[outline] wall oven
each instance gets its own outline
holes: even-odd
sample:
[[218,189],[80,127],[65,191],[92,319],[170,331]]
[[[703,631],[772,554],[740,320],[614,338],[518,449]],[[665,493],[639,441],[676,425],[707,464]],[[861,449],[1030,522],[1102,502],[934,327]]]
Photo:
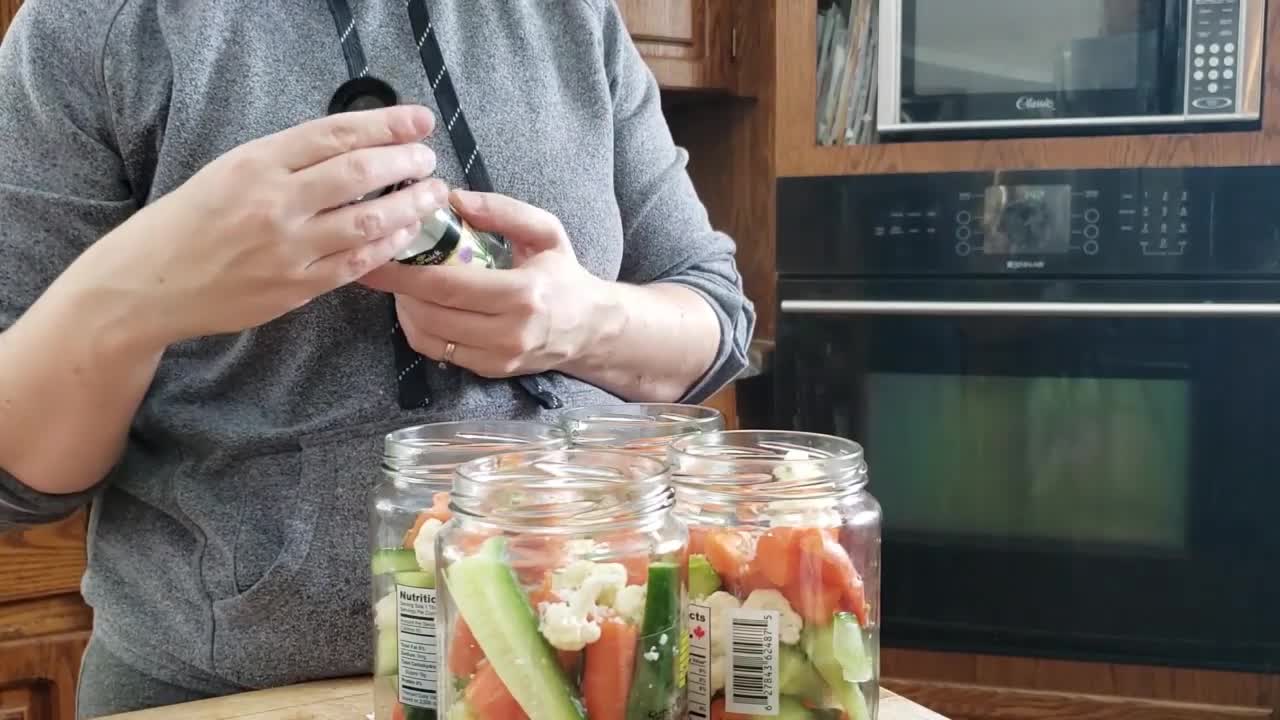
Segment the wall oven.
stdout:
[[778,189],[779,318],[775,358],[775,426],[848,436],[865,443],[874,493],[884,506],[884,643],[892,646],[1271,671],[1280,666],[1280,300],[1280,168],[1046,171],[782,179]]
[[1266,0],[880,0],[878,55],[878,131],[888,138],[1021,135],[1244,128],[1256,127],[1260,116]]

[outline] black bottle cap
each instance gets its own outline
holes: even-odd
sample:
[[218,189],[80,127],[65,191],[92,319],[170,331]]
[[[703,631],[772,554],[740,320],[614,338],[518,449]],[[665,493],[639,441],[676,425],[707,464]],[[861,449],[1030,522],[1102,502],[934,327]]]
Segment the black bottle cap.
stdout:
[[369,110],[398,105],[398,95],[388,83],[376,78],[368,76],[349,80],[343,83],[333,95],[328,108],[329,115],[345,112]]

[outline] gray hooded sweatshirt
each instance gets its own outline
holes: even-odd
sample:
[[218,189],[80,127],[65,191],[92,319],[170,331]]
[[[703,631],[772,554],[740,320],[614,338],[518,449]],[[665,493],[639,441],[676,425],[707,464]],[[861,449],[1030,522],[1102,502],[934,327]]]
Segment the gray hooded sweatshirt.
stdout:
[[[94,639],[142,672],[185,688],[217,694],[371,670],[367,494],[379,478],[380,439],[392,428],[445,419],[548,417],[510,383],[486,381],[456,369],[431,371],[432,404],[415,412],[398,408],[386,296],[355,286],[337,290],[267,325],[237,334],[197,339],[170,347],[134,421],[126,451],[114,471],[93,491],[70,497],[41,496],[0,471],[0,531],[56,519],[93,500],[84,595],[95,611]],[[0,47],[0,331],[9,326],[83,249],[142,207],[174,189],[209,161],[239,144],[319,116],[348,74],[327,0],[27,0]],[[755,317],[735,267],[733,241],[711,228],[662,115],[654,79],[630,40],[613,0],[430,0],[430,12],[451,74],[497,190],[548,210],[561,218],[582,264],[598,277],[635,283],[680,282],[705,296],[720,319],[721,343],[713,367],[685,399],[700,401],[741,372]],[[391,82],[404,99],[435,107],[402,0],[352,1],[371,74]],[[555,374],[550,383],[569,405],[615,400],[601,389]],[[457,158],[442,127],[430,142],[440,157],[437,175],[456,187],[465,184]]]

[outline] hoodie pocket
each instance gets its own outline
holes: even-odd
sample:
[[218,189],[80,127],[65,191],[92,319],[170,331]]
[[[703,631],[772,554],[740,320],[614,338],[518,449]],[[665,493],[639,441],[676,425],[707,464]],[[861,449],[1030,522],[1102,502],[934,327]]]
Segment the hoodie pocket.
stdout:
[[[217,675],[245,687],[262,688],[327,677],[367,673],[371,666],[368,527],[369,495],[378,478],[381,443],[385,434],[400,425],[382,424],[363,426],[301,438],[296,459],[298,475],[292,502],[277,506],[287,517],[265,518],[249,496],[238,535],[236,585],[248,587],[238,595],[213,601],[213,665]],[[257,547],[258,543],[278,543],[277,547]]]

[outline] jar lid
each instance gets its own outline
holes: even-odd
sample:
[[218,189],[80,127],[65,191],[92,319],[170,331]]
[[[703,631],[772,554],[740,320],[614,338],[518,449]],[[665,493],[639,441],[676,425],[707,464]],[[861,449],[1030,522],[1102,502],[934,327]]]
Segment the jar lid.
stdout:
[[398,96],[394,89],[386,82],[370,76],[366,76],[345,81],[335,92],[330,101],[328,108],[328,114],[379,109],[398,105]]
[[667,447],[675,440],[689,435],[724,430],[724,417],[718,410],[709,407],[686,404],[656,403],[619,403],[607,405],[587,406],[570,409],[560,415],[560,422],[574,445],[616,449],[653,455],[665,459]]
[[525,450],[551,450],[567,447],[568,441],[564,431],[552,425],[529,421],[465,420],[424,424],[405,428],[389,433],[384,440],[383,468],[387,472],[404,480],[430,482],[451,482],[454,470],[463,463],[493,454]]

